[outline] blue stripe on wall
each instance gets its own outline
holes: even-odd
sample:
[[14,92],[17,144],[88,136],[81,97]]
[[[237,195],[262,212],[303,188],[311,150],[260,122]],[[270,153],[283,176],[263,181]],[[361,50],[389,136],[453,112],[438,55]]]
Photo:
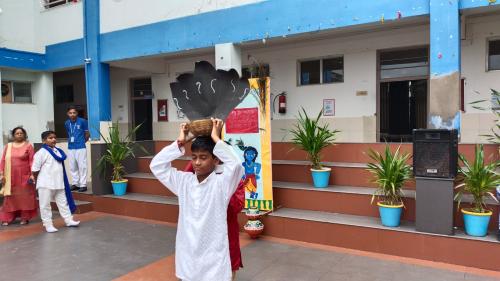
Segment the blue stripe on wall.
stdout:
[[79,66],[83,65],[84,58],[83,45],[83,39],[78,39],[70,41],[46,46],[46,56],[47,66],[46,70],[52,70],[61,69]]
[[483,7],[487,6],[500,5],[500,0],[460,0],[460,9],[467,9]]
[[[271,0],[262,2],[175,19],[126,29],[103,34],[100,34],[100,54],[102,61],[111,61],[199,48],[211,47],[219,43],[232,42],[236,43],[291,35],[363,24],[367,24],[403,18],[429,15],[429,0],[395,1],[352,1],[306,0],[289,1],[285,0]],[[10,67],[23,69],[51,71],[83,65],[83,38],[47,46],[45,55],[6,49],[0,49],[0,67]],[[460,9],[468,9],[496,5],[500,5],[500,0],[494,2],[489,0],[459,0]]]
[[398,19],[407,17],[422,16],[429,13],[429,0],[397,1],[341,1],[319,0],[306,0],[290,2],[285,0],[274,0],[206,13],[107,33],[101,35],[101,56],[103,61],[111,61],[214,46],[215,44],[232,42],[236,43],[297,34],[350,26]]
[[430,64],[431,76],[437,76],[449,74],[460,70],[460,58],[461,54],[460,49],[460,18],[458,6],[459,6],[458,0],[430,0]]
[[8,67],[20,69],[38,70],[42,70],[46,69],[47,65],[44,54],[14,50],[5,48],[0,48],[0,67]]

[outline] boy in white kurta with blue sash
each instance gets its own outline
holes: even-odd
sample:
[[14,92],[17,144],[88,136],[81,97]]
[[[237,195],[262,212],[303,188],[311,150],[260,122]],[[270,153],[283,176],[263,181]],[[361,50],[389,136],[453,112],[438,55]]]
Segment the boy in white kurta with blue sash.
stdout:
[[[152,159],[150,169],[157,178],[179,198],[179,215],[176,242],[176,276],[182,280],[189,281],[230,281],[232,276],[229,250],[227,228],[227,208],[229,200],[236,189],[244,171],[240,160],[231,147],[222,141],[220,137],[223,121],[213,119],[214,126],[211,137],[199,137],[192,143],[192,162],[195,173],[181,172],[171,166],[172,161],[184,155],[185,151],[184,146],[189,140],[186,124],[182,124],[178,140],[165,148]],[[222,174],[215,173],[215,169],[221,160],[224,164]]]

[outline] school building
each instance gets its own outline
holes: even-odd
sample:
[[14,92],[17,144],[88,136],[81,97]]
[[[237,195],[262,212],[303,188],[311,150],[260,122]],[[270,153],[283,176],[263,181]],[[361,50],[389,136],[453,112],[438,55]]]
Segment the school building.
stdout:
[[[268,235],[395,255],[393,245],[385,245],[381,233],[392,239],[416,239],[426,246],[409,245],[400,255],[496,270],[500,257],[489,258],[489,247],[500,247],[495,239],[454,238],[422,235],[413,231],[380,229],[371,220],[378,215],[374,207],[369,205],[370,189],[365,164],[369,159],[362,152],[371,145],[381,148],[385,141],[405,142],[404,146],[411,151],[412,130],[416,128],[460,128],[460,143],[464,150],[471,152],[475,143],[488,143],[481,135],[489,133],[495,118],[491,111],[477,109],[470,103],[479,100],[491,100],[484,105],[496,107],[491,97],[491,89],[500,90],[500,1],[492,0],[333,1],[329,0],[67,0],[0,0],[0,74],[2,90],[0,131],[6,144],[10,128],[20,125],[25,127],[32,142],[40,142],[40,132],[54,128],[59,136],[65,137],[66,107],[75,104],[89,121],[92,141],[98,145],[99,131],[105,132],[110,121],[118,121],[123,131],[143,123],[135,139],[148,144],[153,151],[177,137],[179,124],[187,121],[173,101],[169,85],[179,74],[193,71],[195,61],[206,60],[220,69],[236,68],[245,77],[256,77],[255,65],[261,65],[269,73],[272,96],[272,123],[274,196],[275,206],[283,206],[265,221]],[[284,130],[292,126],[301,107],[313,116],[328,105],[324,120],[340,131],[338,147],[330,149],[324,160],[333,163],[332,184],[344,187],[330,192],[320,192],[306,186],[310,176],[302,154],[287,154],[289,137]],[[94,189],[94,194],[80,194],[78,199],[94,203],[94,209],[154,219],[176,220],[177,207],[169,195],[149,174],[148,157],[131,165],[136,175],[129,178],[129,193],[144,196],[125,199],[97,196],[110,192]],[[454,249],[467,242],[476,258],[456,256]],[[405,220],[415,221],[415,198],[409,194]],[[286,92],[286,113],[279,113],[277,95]],[[159,120],[159,105],[166,105],[167,120]],[[344,233],[344,238],[328,238],[325,233]],[[346,215],[339,218],[328,218],[333,213]],[[486,148],[491,152],[498,149],[490,145]],[[360,244],[359,235],[368,239]],[[89,144],[89,156],[95,147]],[[490,225],[495,229],[496,217]],[[350,218],[361,215],[362,220]],[[431,251],[438,246],[442,251]]]

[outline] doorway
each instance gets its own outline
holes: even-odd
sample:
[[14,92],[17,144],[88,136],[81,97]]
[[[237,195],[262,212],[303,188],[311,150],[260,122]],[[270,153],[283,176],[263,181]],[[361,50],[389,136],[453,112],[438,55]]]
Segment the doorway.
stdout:
[[152,102],[153,96],[151,78],[140,78],[136,79],[131,79],[131,90],[132,88],[131,99],[132,123],[133,129],[140,124],[140,128],[136,131],[135,138],[136,141],[149,140],[153,140],[152,115],[153,117],[152,108]]
[[428,47],[422,47],[420,48],[391,50],[379,52],[379,62],[378,73],[379,77],[378,106],[378,129],[379,141],[384,142],[411,142],[413,129],[426,128],[427,124],[427,115],[428,77],[429,70],[428,63]]

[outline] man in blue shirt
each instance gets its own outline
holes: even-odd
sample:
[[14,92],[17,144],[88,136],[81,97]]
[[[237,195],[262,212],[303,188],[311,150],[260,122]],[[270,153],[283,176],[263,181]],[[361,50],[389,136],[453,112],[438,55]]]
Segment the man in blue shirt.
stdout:
[[78,112],[74,106],[70,106],[67,111],[67,114],[69,118],[65,123],[65,127],[68,137],[68,158],[70,165],[70,170],[72,177],[72,184],[71,189],[72,191],[77,190],[81,192],[87,191],[87,160],[86,143],[90,137],[87,120],[78,117]]

